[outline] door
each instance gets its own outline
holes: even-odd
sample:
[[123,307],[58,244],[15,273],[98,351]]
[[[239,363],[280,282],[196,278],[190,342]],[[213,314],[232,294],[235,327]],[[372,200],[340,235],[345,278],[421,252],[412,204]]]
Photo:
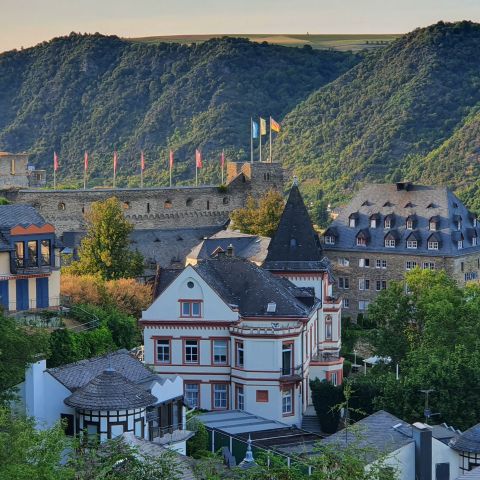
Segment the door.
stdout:
[[49,305],[49,298],[48,277],[44,278],[36,278],[36,308],[47,308]]
[[28,310],[29,306],[28,279],[16,279],[16,310]]
[[8,280],[2,280],[4,281],[0,281],[0,304],[5,310],[9,310],[9,297]]

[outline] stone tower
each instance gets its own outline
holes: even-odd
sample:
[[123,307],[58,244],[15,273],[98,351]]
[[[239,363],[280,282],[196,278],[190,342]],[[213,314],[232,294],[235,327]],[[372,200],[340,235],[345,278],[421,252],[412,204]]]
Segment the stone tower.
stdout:
[[242,173],[244,176],[244,181],[250,184],[251,194],[255,197],[263,195],[267,191],[271,189],[283,190],[283,171],[280,163],[256,162],[229,162],[227,165],[227,184],[231,182]]

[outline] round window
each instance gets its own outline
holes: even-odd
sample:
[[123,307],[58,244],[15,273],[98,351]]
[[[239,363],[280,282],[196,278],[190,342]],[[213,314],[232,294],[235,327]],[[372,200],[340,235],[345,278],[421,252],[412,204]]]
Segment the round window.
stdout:
[[194,283],[191,281],[190,280],[187,284],[187,287],[191,289],[194,287]]

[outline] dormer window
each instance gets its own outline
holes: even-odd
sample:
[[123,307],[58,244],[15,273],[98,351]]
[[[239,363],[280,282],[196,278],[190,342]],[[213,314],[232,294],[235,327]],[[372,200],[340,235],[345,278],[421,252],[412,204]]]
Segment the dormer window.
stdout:
[[407,240],[407,249],[417,249],[418,245],[418,244],[417,240]]
[[297,242],[295,238],[291,238],[290,241],[290,248],[296,248],[297,246]]
[[349,215],[349,225],[351,228],[355,228],[357,226],[358,220],[358,216],[359,218],[358,212],[356,212]]
[[439,234],[435,233],[434,233],[428,238],[427,243],[427,249],[430,250],[439,250],[440,244],[440,239]]
[[394,218],[392,214],[390,214],[386,216],[384,220],[384,227],[385,229],[389,229],[393,227],[393,223]]
[[368,229],[364,229],[359,231],[356,237],[356,245],[362,247],[366,247],[369,239],[369,233]]
[[381,216],[377,213],[371,215],[369,220],[370,224],[370,228],[377,228],[379,225],[380,217]]
[[428,241],[428,242],[427,246],[428,250],[438,250],[439,248],[439,242],[435,241]]
[[411,215],[407,217],[406,222],[406,229],[409,230],[413,230],[415,227],[415,216],[413,215]]
[[457,243],[457,248],[460,249],[458,250],[463,249],[463,240],[458,240]]
[[334,245],[335,243],[335,237],[330,235],[326,235],[328,236],[325,236],[325,244],[330,245]]
[[461,230],[462,226],[462,217],[459,215],[453,215],[453,222],[455,227],[457,231]]
[[429,229],[432,231],[437,231],[439,228],[439,218],[438,216],[434,216],[429,219]]
[[398,238],[399,238],[397,233],[396,230],[392,230],[385,235],[384,240],[384,246],[387,248],[395,248],[397,244]]
[[357,246],[366,246],[366,242],[367,243],[365,238],[363,237],[357,237],[357,242]]
[[472,246],[477,246],[477,237],[475,236],[473,237],[472,238]]
[[385,247],[390,248],[395,248],[396,245],[396,241],[397,240],[389,238],[391,239],[385,239]]

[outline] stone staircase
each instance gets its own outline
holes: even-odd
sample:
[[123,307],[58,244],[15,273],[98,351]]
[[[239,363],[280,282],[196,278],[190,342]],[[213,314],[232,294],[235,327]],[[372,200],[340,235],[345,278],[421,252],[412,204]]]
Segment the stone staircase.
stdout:
[[302,423],[301,428],[306,431],[320,435],[324,435],[321,430],[321,428],[315,411],[313,406],[308,406],[302,418]]

